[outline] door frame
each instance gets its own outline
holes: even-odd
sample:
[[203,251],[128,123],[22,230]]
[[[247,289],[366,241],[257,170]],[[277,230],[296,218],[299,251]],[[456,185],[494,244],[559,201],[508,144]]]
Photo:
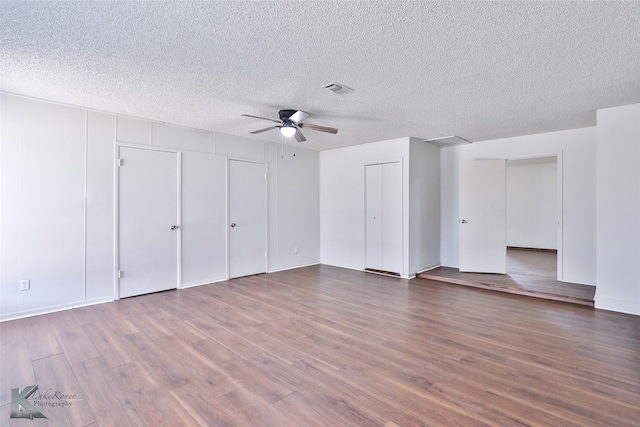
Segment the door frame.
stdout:
[[181,213],[182,190],[181,151],[175,149],[147,146],[136,144],[121,142],[116,140],[114,154],[114,242],[114,264],[113,268],[114,300],[120,300],[119,274],[120,266],[120,252],[119,248],[120,238],[120,220],[119,216],[120,208],[120,190],[119,186],[120,182],[119,170],[120,166],[120,148],[131,148],[152,151],[167,152],[176,154],[177,192],[177,201],[176,199],[177,210],[176,215],[178,228],[177,231],[177,260],[176,289],[182,289],[182,267],[181,263],[182,255],[181,233],[182,211]]
[[563,180],[563,150],[558,151],[545,154],[538,154],[526,156],[505,157],[505,162],[512,160],[528,160],[533,159],[555,157],[556,159],[556,212],[557,221],[556,234],[557,258],[557,281],[563,281],[564,272],[563,265]]
[[226,276],[227,280],[231,280],[231,264],[230,237],[231,206],[230,199],[231,175],[230,161],[235,161],[262,165],[264,168],[264,187],[265,197],[264,201],[265,223],[265,272],[269,272],[269,231],[268,186],[269,166],[267,162],[240,158],[226,157],[226,174],[227,178],[226,193],[226,250],[227,254],[226,271]]

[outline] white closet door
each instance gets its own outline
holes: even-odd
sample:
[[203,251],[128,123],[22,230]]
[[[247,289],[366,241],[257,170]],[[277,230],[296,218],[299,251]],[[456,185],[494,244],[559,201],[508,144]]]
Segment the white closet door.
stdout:
[[178,281],[178,230],[177,226],[178,198],[177,153],[125,147],[120,147],[119,152],[123,164],[119,168],[119,266],[122,276],[119,281],[119,297],[126,297],[177,288]]
[[367,165],[365,169],[366,180],[365,187],[366,237],[365,268],[377,270],[383,270],[383,201],[382,164],[375,165]]
[[390,272],[401,273],[402,269],[402,174],[401,163],[397,162],[392,163],[386,163],[382,165],[383,223],[383,242],[382,249],[383,253],[382,258],[383,259],[382,270]]
[[366,229],[365,242],[365,268],[401,274],[402,270],[402,169],[400,161],[380,164],[370,165],[365,166],[365,214],[366,218],[365,225]]

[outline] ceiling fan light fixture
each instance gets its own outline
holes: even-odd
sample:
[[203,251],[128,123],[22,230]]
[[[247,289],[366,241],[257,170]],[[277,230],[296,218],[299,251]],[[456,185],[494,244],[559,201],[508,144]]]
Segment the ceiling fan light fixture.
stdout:
[[294,126],[290,125],[284,125],[280,127],[280,129],[281,133],[286,137],[290,137],[294,136],[296,132],[296,128]]

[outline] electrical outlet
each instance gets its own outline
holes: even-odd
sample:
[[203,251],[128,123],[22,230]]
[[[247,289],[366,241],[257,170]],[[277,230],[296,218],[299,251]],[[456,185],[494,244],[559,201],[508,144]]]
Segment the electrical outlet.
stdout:
[[294,246],[293,251],[294,255],[296,253],[298,253],[298,246]]
[[20,280],[20,289],[21,291],[25,291],[30,290],[30,280],[28,279],[22,279],[24,280]]

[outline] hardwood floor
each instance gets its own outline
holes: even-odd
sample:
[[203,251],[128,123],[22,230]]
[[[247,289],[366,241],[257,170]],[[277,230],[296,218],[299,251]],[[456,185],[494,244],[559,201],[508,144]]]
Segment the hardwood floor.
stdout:
[[[640,317],[588,309],[583,307],[417,279],[411,281],[327,266],[314,266],[294,270],[242,278],[215,284],[124,299],[116,302],[1,323],[0,424],[4,426],[403,426],[640,426]],[[9,419],[11,389],[38,384],[41,403],[67,402],[71,406],[38,406],[48,419]],[[55,391],[74,397],[54,395]]]
[[595,286],[586,285],[557,281],[556,260],[557,254],[553,252],[516,248],[508,248],[507,253],[507,274],[461,273],[457,268],[441,267],[421,273],[419,277],[427,279],[497,291],[573,303],[594,307]]
[[506,270],[508,274],[535,277],[554,280],[557,278],[557,251],[522,248],[507,247]]

